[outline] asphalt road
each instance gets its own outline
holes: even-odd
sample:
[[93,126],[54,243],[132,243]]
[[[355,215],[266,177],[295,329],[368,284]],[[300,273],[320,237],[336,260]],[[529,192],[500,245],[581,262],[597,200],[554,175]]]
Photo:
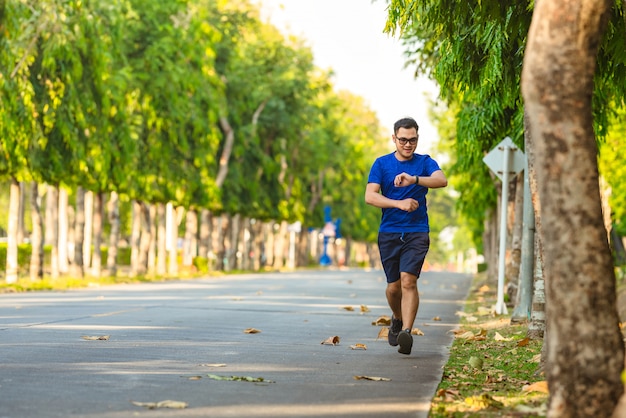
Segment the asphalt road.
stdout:
[[[0,418],[85,417],[93,418],[156,417],[426,417],[452,342],[450,330],[454,329],[471,281],[470,277],[462,274],[425,272],[419,280],[421,303],[415,326],[425,334],[415,338],[412,354],[406,357],[378,336],[381,326],[372,325],[381,315],[390,315],[384,295],[385,284],[383,272],[350,269],[237,275],[197,280],[111,286],[63,292],[0,294]],[[320,344],[333,336],[341,338],[338,345]],[[366,350],[350,348],[364,343]],[[380,380],[358,379],[354,377],[385,378]],[[245,333],[250,327],[261,332]],[[260,381],[216,379],[247,379]]]

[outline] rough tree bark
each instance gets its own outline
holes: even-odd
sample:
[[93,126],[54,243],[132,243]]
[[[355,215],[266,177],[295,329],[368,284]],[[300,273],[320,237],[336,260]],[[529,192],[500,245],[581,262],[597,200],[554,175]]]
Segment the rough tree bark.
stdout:
[[120,230],[119,199],[117,192],[111,192],[107,206],[108,219],[111,229],[109,236],[109,241],[107,257],[107,268],[109,276],[116,276],[117,272],[117,258]]
[[7,233],[8,237],[7,244],[6,267],[6,283],[12,283],[17,282],[18,278],[18,222],[20,202],[20,186],[18,182],[15,178],[12,178],[10,185],[10,198],[8,224]]
[[74,263],[72,268],[74,276],[79,277],[83,277],[84,273],[84,259],[83,255],[85,236],[85,225],[86,221],[85,210],[85,196],[86,192],[84,188],[78,186],[76,193],[76,211],[74,233]]
[[104,208],[103,201],[104,197],[102,192],[94,193],[93,202],[92,219],[93,249],[93,254],[91,258],[91,274],[95,277],[100,277],[102,269],[102,254],[101,250],[104,212]]
[[43,230],[43,217],[41,211],[41,198],[39,194],[39,187],[37,182],[31,182],[31,188],[30,201],[31,211],[32,227],[31,240],[32,250],[30,264],[30,276],[31,280],[35,280],[43,278],[44,268],[44,253]]
[[536,2],[528,40],[522,78],[522,91],[531,125],[539,200],[541,205],[544,273],[546,278],[546,307],[547,331],[546,375],[550,391],[548,417],[591,417],[608,416],[614,409],[623,391],[620,375],[623,368],[624,348],[618,322],[613,264],[604,226],[600,201],[597,151],[592,118],[593,81],[598,50],[607,21],[610,8],[609,0],[555,0]]

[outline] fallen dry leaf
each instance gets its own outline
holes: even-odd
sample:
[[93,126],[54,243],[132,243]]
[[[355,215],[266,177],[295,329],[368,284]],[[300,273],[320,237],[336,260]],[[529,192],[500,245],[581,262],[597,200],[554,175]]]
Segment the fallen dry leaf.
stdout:
[[188,376],[187,379],[190,380],[201,380],[202,378],[202,376]]
[[450,389],[439,389],[437,392],[437,397],[443,398],[444,403],[445,402],[452,402],[458,399],[460,393],[458,390]]
[[518,347],[522,347],[528,345],[530,341],[530,338],[526,337],[518,342],[517,345]]
[[354,311],[354,308],[351,306],[345,306],[340,309],[342,309],[348,311]]
[[81,336],[82,339],[87,340],[109,340],[110,336],[108,335],[104,335],[102,336]]
[[361,343],[357,343],[357,344],[352,345],[349,347],[353,350],[367,350],[367,346],[366,345]]
[[506,338],[502,336],[499,332],[496,332],[494,337],[495,341],[510,341],[514,339],[511,337]]
[[472,341],[482,341],[486,340],[487,331],[485,329],[481,329],[480,331],[475,334],[474,333],[470,331],[466,331],[462,333],[458,334],[455,333],[455,337]]
[[549,393],[547,381],[541,381],[525,386],[521,389],[525,392],[536,392]]
[[379,317],[373,322],[372,321],[372,325],[377,326],[390,326],[391,324],[391,318],[388,316],[384,315]]
[[411,333],[413,335],[423,336],[424,334],[420,329],[416,328],[412,328]]
[[257,378],[246,376],[222,376],[210,374],[206,376],[214,380],[223,381],[239,381],[257,383],[275,383],[274,381],[266,379],[262,377],[257,377]]
[[165,400],[158,402],[139,402],[131,401],[134,405],[148,408],[149,409],[165,408],[176,409],[184,409],[189,405],[185,402],[178,401],[172,400]]
[[386,339],[388,338],[388,335],[389,329],[385,327],[386,328],[381,328],[378,334],[377,339],[383,338]]
[[261,331],[257,329],[253,328],[248,328],[244,330],[244,333],[249,334],[253,334],[260,333]]
[[321,344],[326,345],[338,345],[340,342],[340,337],[338,336],[332,336],[321,342]]
[[434,321],[441,321],[441,318],[438,316],[436,316],[431,319]]
[[490,315],[494,312],[494,309],[492,308],[488,308],[481,306],[479,308],[478,306],[477,313],[475,313],[479,316],[483,316]]
[[370,309],[365,305],[360,305],[360,309],[361,313],[371,312],[370,311]]
[[391,379],[389,378],[381,377],[363,376],[354,376],[354,379],[357,380],[361,380],[380,381],[391,381]]

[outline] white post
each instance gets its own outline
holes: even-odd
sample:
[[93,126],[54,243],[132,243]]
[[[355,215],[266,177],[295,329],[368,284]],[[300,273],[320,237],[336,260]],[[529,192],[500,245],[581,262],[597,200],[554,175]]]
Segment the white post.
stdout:
[[507,314],[508,312],[504,299],[505,258],[506,246],[507,222],[509,174],[511,147],[505,144],[504,148],[502,182],[500,225],[500,236],[499,257],[498,278],[497,301],[495,308],[496,314]]

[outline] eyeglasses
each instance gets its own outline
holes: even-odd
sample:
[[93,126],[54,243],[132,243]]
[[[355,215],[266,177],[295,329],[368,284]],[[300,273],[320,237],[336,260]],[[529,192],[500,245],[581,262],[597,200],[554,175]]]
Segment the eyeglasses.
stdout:
[[408,138],[396,137],[397,141],[402,145],[406,145],[408,141],[411,145],[416,145],[418,141],[418,137]]

